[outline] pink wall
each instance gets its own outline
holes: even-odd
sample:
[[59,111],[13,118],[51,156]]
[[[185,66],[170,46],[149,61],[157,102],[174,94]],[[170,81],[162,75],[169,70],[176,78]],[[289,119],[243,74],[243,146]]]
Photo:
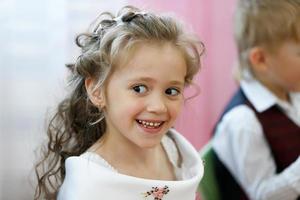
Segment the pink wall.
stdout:
[[[232,71],[236,56],[236,52],[233,40],[232,26],[233,16],[236,0],[228,0],[224,1],[216,0],[154,0],[129,0],[130,4],[140,7],[157,11],[167,12],[171,12],[191,26],[206,45],[206,52],[203,58],[203,63],[201,72],[196,78],[195,82],[199,85],[201,91],[200,95],[191,100],[187,101],[181,115],[176,124],[176,128],[191,141],[194,146],[199,149],[209,140],[213,127],[220,114],[220,113],[236,87],[232,77]],[[189,89],[186,94],[191,94],[193,90]]]

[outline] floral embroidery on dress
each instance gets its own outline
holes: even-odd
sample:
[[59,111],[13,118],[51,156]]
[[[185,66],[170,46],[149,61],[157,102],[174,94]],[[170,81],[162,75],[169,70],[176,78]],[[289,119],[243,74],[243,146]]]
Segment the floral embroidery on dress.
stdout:
[[153,196],[155,198],[152,200],[162,200],[165,195],[170,191],[168,187],[169,186],[165,186],[161,188],[157,187],[152,187],[152,190],[148,191],[145,193],[143,193],[143,194],[145,198],[149,196]]

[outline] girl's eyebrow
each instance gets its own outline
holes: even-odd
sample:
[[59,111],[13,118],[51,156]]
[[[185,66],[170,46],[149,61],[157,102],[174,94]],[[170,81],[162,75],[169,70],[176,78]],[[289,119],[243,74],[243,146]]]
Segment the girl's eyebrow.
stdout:
[[183,86],[184,84],[184,82],[182,81],[172,80],[174,81],[170,81],[170,84],[173,85]]
[[149,77],[139,77],[135,78],[132,78],[128,80],[132,82],[136,81],[151,82],[155,82],[155,80],[153,78]]
[[[137,77],[139,78],[134,78],[127,80],[130,82],[142,81],[143,82],[151,82],[149,83],[154,82],[156,82],[156,80],[150,77]],[[176,80],[172,80],[167,83],[171,85],[176,85],[180,86],[184,85],[184,82],[182,81]]]

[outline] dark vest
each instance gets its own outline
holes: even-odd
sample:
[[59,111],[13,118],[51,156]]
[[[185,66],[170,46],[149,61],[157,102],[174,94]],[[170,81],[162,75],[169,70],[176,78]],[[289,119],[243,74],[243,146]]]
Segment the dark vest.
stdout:
[[[273,106],[262,113],[258,113],[254,108],[252,104],[248,100],[240,88],[235,94],[225,109],[220,119],[229,111],[235,107],[239,105],[247,105],[255,112],[256,116],[261,124],[263,129],[264,134],[270,147],[272,153],[276,164],[276,172],[279,173],[282,171],[297,159],[300,153],[300,127],[288,118],[277,106]],[[215,163],[216,161],[215,169],[222,198],[222,199],[226,200],[230,199],[231,200],[248,199],[245,193],[216,155],[215,156]],[[300,200],[300,197],[297,198]]]

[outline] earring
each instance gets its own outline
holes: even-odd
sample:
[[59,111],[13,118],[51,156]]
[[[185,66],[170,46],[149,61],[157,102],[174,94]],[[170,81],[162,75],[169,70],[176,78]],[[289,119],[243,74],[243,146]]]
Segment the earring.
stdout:
[[104,109],[102,108],[106,107],[101,103],[99,103],[98,106],[99,109],[102,110]]

